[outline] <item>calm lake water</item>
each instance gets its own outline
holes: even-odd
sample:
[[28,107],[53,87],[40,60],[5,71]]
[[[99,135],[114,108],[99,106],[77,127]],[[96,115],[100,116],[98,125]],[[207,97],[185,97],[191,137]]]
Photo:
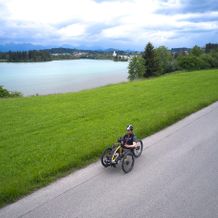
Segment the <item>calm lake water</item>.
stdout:
[[127,72],[128,62],[116,62],[108,60],[91,60],[83,59],[81,60],[71,60],[57,61],[34,63],[0,63],[0,85],[2,85],[6,88],[11,91],[19,91],[26,95],[33,95],[37,93],[41,95],[57,93],[61,93],[73,91],[77,91],[96,87],[119,82],[126,81],[128,76]]

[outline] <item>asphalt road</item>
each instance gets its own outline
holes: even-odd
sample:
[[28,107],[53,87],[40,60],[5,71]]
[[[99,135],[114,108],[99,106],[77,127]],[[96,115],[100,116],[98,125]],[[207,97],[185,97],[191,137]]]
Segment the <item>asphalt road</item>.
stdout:
[[42,218],[69,217],[86,217],[90,218],[107,217],[151,217],[158,218],[181,217],[212,218],[218,217],[218,101],[216,103],[155,134],[143,140],[145,148],[141,157],[136,160],[134,168],[132,172],[128,174],[124,174],[120,168],[110,168],[104,169],[99,162],[95,163],[64,178],[0,210],[0,217],[38,217]]

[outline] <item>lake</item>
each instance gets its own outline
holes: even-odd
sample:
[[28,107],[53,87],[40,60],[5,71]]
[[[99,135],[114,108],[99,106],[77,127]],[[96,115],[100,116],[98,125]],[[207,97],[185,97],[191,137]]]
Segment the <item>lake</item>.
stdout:
[[46,62],[24,63],[0,63],[0,85],[2,85],[6,88],[11,91],[18,91],[22,92],[25,96],[38,94],[41,95],[77,91],[120,82],[127,81],[128,73],[128,62],[116,62],[109,60],[97,60],[82,59],[78,60],[66,60]]

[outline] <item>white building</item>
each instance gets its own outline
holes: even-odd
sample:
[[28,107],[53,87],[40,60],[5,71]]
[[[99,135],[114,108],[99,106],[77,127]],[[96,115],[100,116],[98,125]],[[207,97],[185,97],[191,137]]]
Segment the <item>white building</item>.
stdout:
[[113,52],[113,57],[116,57],[117,55],[116,51]]

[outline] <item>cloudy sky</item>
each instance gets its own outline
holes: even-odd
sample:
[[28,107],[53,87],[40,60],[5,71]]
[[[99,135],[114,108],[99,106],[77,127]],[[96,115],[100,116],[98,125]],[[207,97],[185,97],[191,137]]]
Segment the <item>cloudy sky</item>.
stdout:
[[208,42],[218,42],[218,0],[0,0],[0,44],[11,43],[28,43],[37,44],[45,46],[50,45],[58,46],[65,45],[69,45],[73,47],[108,48],[112,48],[142,50],[147,42],[151,41],[155,46],[164,45],[168,47],[190,47],[196,44],[201,46]]

